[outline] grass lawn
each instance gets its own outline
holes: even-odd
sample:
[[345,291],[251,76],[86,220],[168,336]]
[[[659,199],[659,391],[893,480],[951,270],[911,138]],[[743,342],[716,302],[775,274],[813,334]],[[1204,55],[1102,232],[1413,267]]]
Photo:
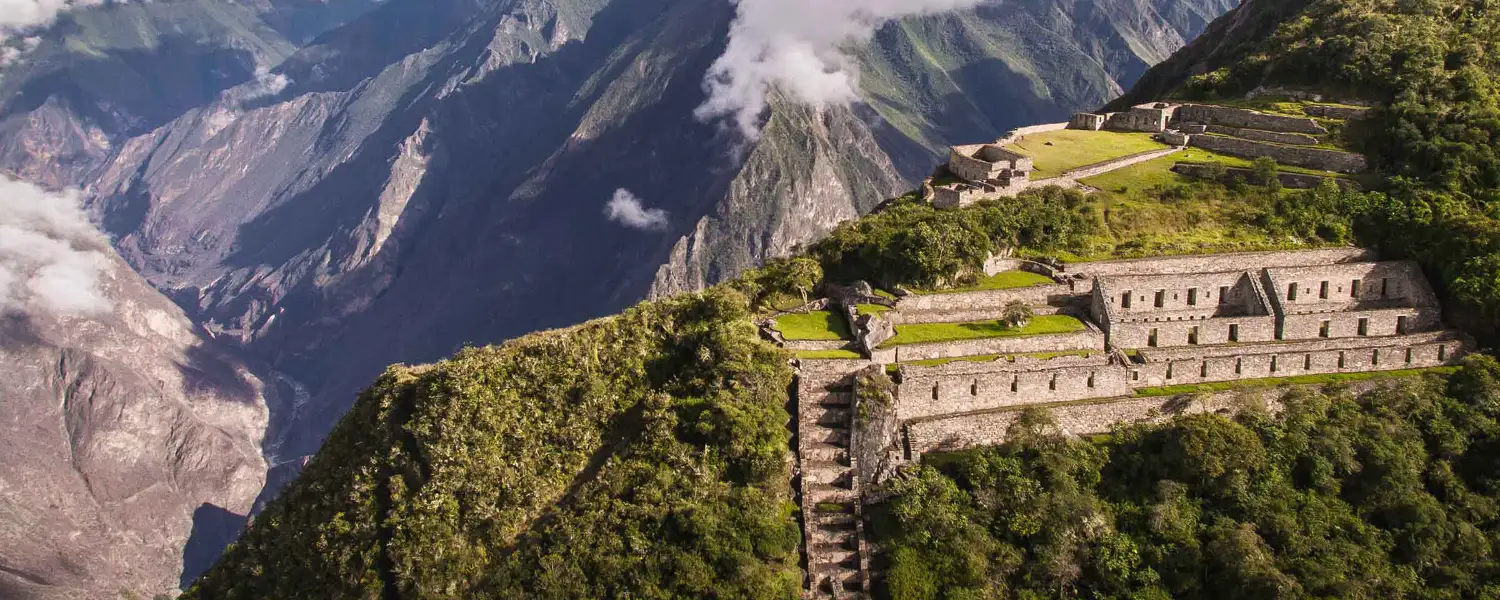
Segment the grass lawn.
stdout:
[[1039,274],[1017,270],[1000,272],[995,275],[983,277],[975,284],[971,286],[938,290],[912,290],[918,294],[936,294],[1011,289],[1056,284],[1051,278]]
[[788,340],[809,341],[852,340],[852,336],[842,316],[830,311],[812,311],[807,313],[798,313],[785,315],[776,319],[774,327]]
[[897,335],[880,346],[885,347],[922,343],[1066,333],[1078,332],[1085,329],[1085,325],[1074,317],[1063,315],[1036,316],[1024,327],[1012,328],[995,321],[985,321],[965,323],[937,323],[902,325],[897,328]]
[[1102,131],[1061,130],[1029,135],[1019,142],[1005,147],[1010,150],[1032,157],[1036,166],[1031,179],[1039,179],[1056,177],[1069,170],[1148,151],[1165,149],[1169,147],[1152,139],[1151,134],[1145,133]]
[[795,354],[799,359],[863,359],[863,355],[855,351],[843,349],[837,349],[835,350],[808,350],[796,351]]
[[1043,352],[1005,355],[995,354],[935,359],[898,363],[903,365],[927,367],[940,366],[960,361],[981,363],[986,362],[992,362],[1003,358],[1012,361],[1018,357],[1024,357],[1043,360],[1064,356],[1070,356],[1089,357],[1094,351],[1088,350],[1074,350],[1073,351]]
[[858,315],[874,315],[886,312],[893,309],[882,305],[874,304],[860,304],[856,306],[856,311]]
[[1322,374],[1275,378],[1255,379],[1172,386],[1141,388],[1135,391],[1137,395],[1149,397],[1225,391],[1237,389],[1272,387],[1283,385],[1313,385],[1415,376],[1431,373],[1447,376],[1456,373],[1461,367],[1435,367],[1431,368],[1373,372]]
[[[1079,180],[1083,184],[1106,191],[1115,192],[1134,190],[1144,190],[1159,186],[1168,186],[1193,180],[1170,170],[1178,163],[1201,163],[1218,162],[1227,167],[1253,168],[1253,160],[1211,152],[1198,148],[1189,148],[1181,152],[1140,163],[1118,170]],[[1298,173],[1334,177],[1347,177],[1342,174],[1283,165],[1278,170],[1290,173]]]
[[897,300],[898,298],[894,293],[887,291],[883,289],[876,288],[874,291],[875,295],[891,300]]

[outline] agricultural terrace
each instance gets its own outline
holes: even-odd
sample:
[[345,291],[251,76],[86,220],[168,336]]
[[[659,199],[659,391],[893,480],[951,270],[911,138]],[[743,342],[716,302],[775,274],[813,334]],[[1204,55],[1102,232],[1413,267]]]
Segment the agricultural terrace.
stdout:
[[1034,317],[1023,327],[1011,327],[996,321],[987,321],[956,323],[933,323],[901,325],[897,327],[896,335],[882,344],[881,348],[911,344],[1039,335],[1071,333],[1084,330],[1086,326],[1076,318],[1065,315],[1046,315]]
[[1029,135],[1004,148],[1032,157],[1035,169],[1031,179],[1043,179],[1057,177],[1069,170],[1109,161],[1144,152],[1166,149],[1170,147],[1155,140],[1150,133],[1103,131],[1060,130]]

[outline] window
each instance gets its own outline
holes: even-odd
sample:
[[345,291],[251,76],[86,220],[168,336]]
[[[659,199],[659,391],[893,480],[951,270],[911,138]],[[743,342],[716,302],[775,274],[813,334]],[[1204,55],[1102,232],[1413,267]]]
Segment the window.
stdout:
[[1148,347],[1156,347],[1158,344],[1158,328],[1152,328],[1149,330],[1148,343]]
[[1381,289],[1380,296],[1384,297],[1388,296],[1389,291],[1388,286],[1389,281],[1388,278],[1381,278]]
[[1371,365],[1374,366],[1378,366],[1380,358],[1380,351],[1378,348],[1372,350]]
[[1167,363],[1166,379],[1173,379],[1174,375],[1174,364],[1170,362]]
[[1312,353],[1307,353],[1304,358],[1304,370],[1312,370]]
[[1198,288],[1190,288],[1188,291],[1188,302],[1187,300],[1189,306],[1196,306],[1198,297]]
[[939,400],[939,385],[935,383],[932,390],[932,400]]
[[1206,361],[1200,366],[1200,378],[1208,378],[1208,366]]
[[1121,304],[1123,308],[1128,309],[1131,307],[1132,291],[1127,291],[1122,294]]
[[1095,373],[1090,373],[1090,374],[1087,380],[1087,385],[1090,389],[1095,387]]
[[1329,291],[1329,281],[1323,281],[1320,286],[1319,299],[1328,299]]
[[1188,338],[1188,343],[1191,345],[1196,345],[1200,342],[1198,342],[1199,327],[1194,326],[1189,329]]
[[1053,375],[1049,381],[1049,390],[1055,391],[1057,388],[1057,376]]
[[1229,286],[1221,286],[1219,289],[1219,303],[1224,304],[1228,302],[1229,294]]
[[1345,352],[1340,351],[1338,357],[1338,368],[1342,369],[1345,368],[1346,364],[1345,356]]
[[1398,317],[1396,330],[1397,334],[1404,334],[1408,332],[1408,316],[1398,316]]
[[1288,285],[1288,292],[1287,296],[1289,301],[1297,301],[1297,285],[1295,282]]
[[978,396],[978,381],[976,378],[971,385],[971,396]]
[[1407,348],[1405,354],[1405,364],[1411,364],[1413,360],[1413,351],[1411,348]]
[[1440,345],[1438,349],[1438,361],[1447,361],[1447,352],[1446,345]]
[[1351,284],[1351,298],[1359,298],[1361,293],[1362,281],[1358,279],[1354,279]]
[[1239,324],[1229,324],[1228,341],[1231,342],[1239,342]]
[[1319,337],[1325,338],[1329,338],[1331,333],[1331,321],[1326,320],[1321,322]]
[[1018,390],[1019,376],[1015,376],[1010,386],[1010,392],[1017,392]]
[[1358,336],[1368,336],[1369,318],[1360,318],[1358,322]]
[[1236,361],[1234,370],[1235,374],[1242,374],[1242,359],[1237,358]]
[[1154,305],[1156,308],[1160,308],[1164,307],[1165,291],[1163,290],[1158,290],[1155,295],[1155,300]]
[[1274,373],[1278,372],[1278,355],[1271,355],[1270,370],[1273,374]]
[[1133,370],[1132,373],[1132,380],[1135,381],[1139,381],[1140,377],[1140,371],[1138,370]]

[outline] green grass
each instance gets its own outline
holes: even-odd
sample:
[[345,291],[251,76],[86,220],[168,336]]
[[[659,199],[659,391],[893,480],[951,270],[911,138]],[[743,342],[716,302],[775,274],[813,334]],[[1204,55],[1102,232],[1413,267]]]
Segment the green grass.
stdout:
[[912,344],[951,341],[1068,333],[1085,330],[1084,324],[1074,317],[1063,315],[1036,316],[1024,327],[1012,328],[995,321],[986,321],[963,323],[937,323],[902,325],[897,328],[897,335],[880,346],[887,347]]
[[876,288],[874,291],[875,295],[891,300],[896,300],[899,298],[891,292],[887,291],[883,289]]
[[826,360],[835,359],[864,359],[863,355],[856,351],[844,349],[835,349],[833,350],[803,350],[795,351],[796,357],[802,359]]
[[843,317],[833,312],[824,310],[784,315],[777,318],[774,326],[786,340],[809,341],[853,340],[852,336]]
[[890,307],[876,304],[860,304],[855,307],[858,315],[874,315],[883,313],[892,310]]
[[1135,391],[1138,396],[1152,397],[1199,393],[1207,393],[1250,388],[1275,387],[1283,385],[1314,385],[1416,376],[1430,373],[1447,376],[1457,372],[1460,367],[1435,367],[1429,368],[1375,372],[1343,373],[1308,375],[1277,378],[1269,378],[1170,386],[1140,388]]
[[1056,177],[1071,169],[1108,161],[1143,152],[1165,149],[1169,147],[1152,139],[1151,134],[1104,131],[1063,130],[1029,135],[1019,142],[1005,148],[1033,157],[1035,170],[1031,177],[1037,179]]
[[984,276],[975,285],[937,290],[912,290],[918,294],[936,294],[970,292],[978,291],[1012,289],[1054,284],[1056,282],[1050,278],[1039,274],[1018,270],[1014,271],[1004,271],[991,276]]
[[[1118,170],[1079,180],[1083,184],[1106,191],[1117,192],[1124,190],[1143,190],[1188,182],[1192,179],[1170,170],[1178,163],[1204,164],[1217,161],[1226,167],[1253,168],[1253,160],[1213,152],[1198,148],[1189,148],[1181,152],[1126,167]],[[1278,169],[1284,172],[1334,177],[1347,177],[1342,174],[1282,165]]]
[[925,367],[941,366],[961,361],[978,363],[989,362],[1002,359],[1013,361],[1018,357],[1023,357],[1044,360],[1065,356],[1089,357],[1094,351],[1086,350],[1072,350],[1068,351],[1026,353],[1005,355],[997,354],[979,355],[924,360],[898,363],[902,365]]

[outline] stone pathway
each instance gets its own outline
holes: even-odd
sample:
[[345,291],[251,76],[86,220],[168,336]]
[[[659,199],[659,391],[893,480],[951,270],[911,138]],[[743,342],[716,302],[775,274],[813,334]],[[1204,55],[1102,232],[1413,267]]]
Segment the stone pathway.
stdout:
[[[798,376],[797,393],[801,498],[809,589],[805,598],[866,598],[861,570],[858,479],[852,466],[850,448],[853,403],[852,372],[844,365],[840,368],[821,365],[824,361],[806,361]],[[852,361],[835,361],[847,364],[865,364]]]

